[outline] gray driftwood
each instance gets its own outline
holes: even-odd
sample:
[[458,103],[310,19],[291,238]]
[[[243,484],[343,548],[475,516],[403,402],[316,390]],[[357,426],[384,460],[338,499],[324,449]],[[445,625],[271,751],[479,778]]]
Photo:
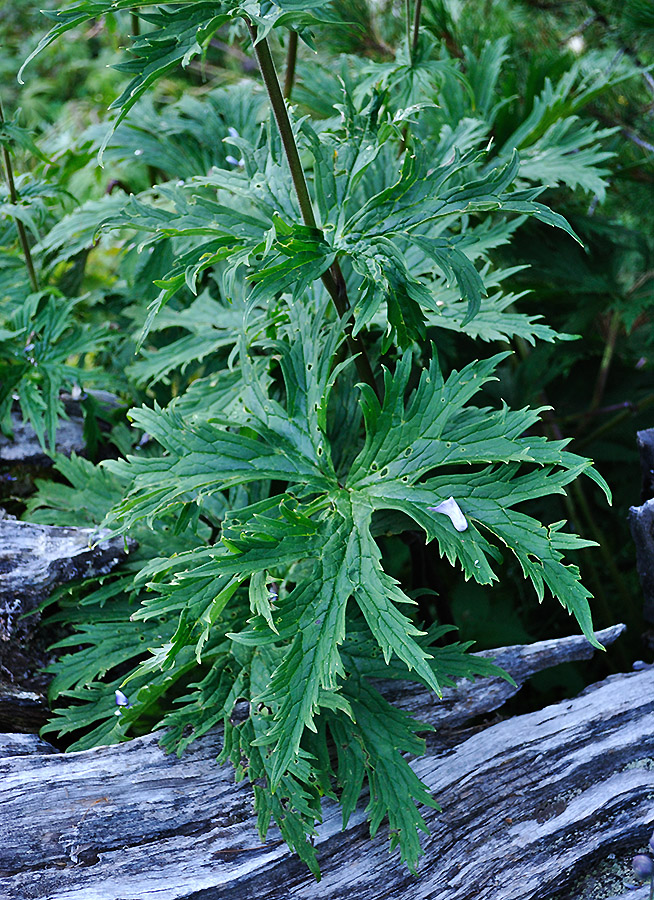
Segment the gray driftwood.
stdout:
[[[0,466],[18,465],[34,467],[46,467],[52,465],[52,459],[43,449],[31,424],[24,422],[18,413],[11,413],[13,439],[0,433]],[[77,415],[73,414],[68,420],[60,420],[57,427],[56,438],[56,452],[70,456],[72,452],[82,454],[86,446],[83,434],[83,419],[77,404]]]
[[[388,852],[385,833],[370,842],[362,804],[343,833],[337,806],[327,801],[316,845],[324,878],[317,885],[272,829],[264,845],[257,836],[248,785],[234,785],[232,770],[214,763],[221,744],[219,731],[195,743],[181,759],[164,755],[151,735],[119,746],[63,755],[28,747],[24,756],[10,755],[0,761],[0,896],[24,900],[237,900],[243,898],[321,900],[429,900],[546,900],[571,885],[579,872],[617,848],[627,852],[645,842],[654,824],[654,667],[644,667],[632,673],[610,677],[571,700],[484,727],[461,729],[466,719],[498,706],[495,679],[477,683],[475,704],[462,684],[459,704],[455,695],[444,704],[431,703],[418,691],[414,707],[403,687],[388,685],[389,697],[439,724],[425,757],[412,763],[444,808],[426,814],[432,833],[424,839],[425,857],[417,880]],[[507,648],[494,654],[519,681],[544,665],[546,654],[560,662],[560,644]],[[569,659],[573,644],[563,642]],[[619,892],[609,885],[605,897]]]
[[629,520],[632,536],[636,547],[637,569],[644,596],[644,617],[649,623],[654,623],[654,428],[637,432],[637,440],[640,456],[642,476],[641,497],[641,505],[629,508]]
[[[11,424],[13,438],[0,433],[0,471],[14,467],[39,469],[52,466],[52,456],[45,452],[32,425],[24,421],[17,409],[11,412]],[[73,453],[82,454],[86,448],[83,412],[79,399],[74,399],[70,394],[61,394],[67,418],[59,418],[56,430],[56,452],[69,456]],[[116,395],[102,390],[88,390],[101,410],[112,410],[122,405]]]
[[644,617],[649,623],[654,623],[654,499],[650,499],[640,506],[629,508],[629,523],[636,550],[637,570],[644,597]]
[[45,681],[36,674],[48,659],[43,636],[37,633],[38,615],[35,611],[39,604],[58,585],[93,575],[105,574],[126,557],[123,538],[101,539],[103,535],[96,530],[81,528],[48,526],[18,521],[11,517],[0,518],[0,727],[5,730],[20,731],[37,730],[43,724],[46,709],[40,689]]

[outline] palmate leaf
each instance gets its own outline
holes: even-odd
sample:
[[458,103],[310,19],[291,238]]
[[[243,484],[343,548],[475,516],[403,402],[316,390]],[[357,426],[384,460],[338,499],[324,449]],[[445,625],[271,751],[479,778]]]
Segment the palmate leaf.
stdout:
[[[512,337],[520,337],[533,346],[536,340],[551,342],[558,340],[573,340],[576,336],[558,333],[543,321],[541,316],[518,311],[526,292],[515,293],[504,288],[503,282],[522,270],[519,266],[508,269],[493,269],[487,263],[480,272],[487,293],[477,314],[471,319],[467,318],[468,303],[460,297],[456,287],[447,283],[436,273],[432,274],[432,294],[436,298],[435,309],[425,312],[425,328],[435,327],[465,333],[471,337],[485,341],[505,341]],[[380,314],[372,321],[383,328],[385,324]],[[476,250],[477,245],[473,244],[469,252]]]
[[[165,175],[162,180],[187,179],[210,172],[212,166],[228,169],[227,156],[234,154],[230,138],[235,132],[252,144],[256,144],[262,121],[266,114],[264,95],[251,80],[209,91],[202,99],[185,94],[177,103],[158,109],[148,94],[141,100],[133,113],[116,130],[105,152],[107,162],[128,160],[132,166],[136,155],[141,165],[152,166]],[[98,130],[104,138],[104,129],[98,125]],[[88,133],[95,136],[96,128],[91,128]]]
[[[108,461],[105,465],[120,476],[130,478],[134,487],[116,511],[126,522],[154,517],[202,495],[209,496],[235,485],[277,478],[299,484],[316,492],[326,492],[336,485],[336,477],[330,455],[326,431],[326,413],[329,395],[339,370],[331,372],[331,360],[343,338],[333,331],[325,341],[323,329],[325,304],[316,316],[299,305],[290,306],[294,327],[302,338],[291,344],[273,341],[267,343],[281,351],[281,365],[287,392],[287,408],[265,394],[265,383],[254,378],[254,370],[243,350],[243,388],[240,394],[240,406],[228,420],[222,415],[212,422],[184,419],[174,405],[163,411],[144,408],[132,412],[133,419],[149,434],[157,439],[168,455],[158,458],[130,458],[128,463]],[[171,477],[177,486],[171,491]]]
[[18,124],[18,112],[14,117],[12,121],[3,120],[0,124],[0,146],[11,152],[16,145],[26,151],[32,156],[45,162],[49,161],[47,157],[34,142],[29,130],[23,127]]
[[430,731],[431,727],[414,719],[391,705],[364,679],[352,678],[344,690],[353,711],[352,721],[343,717],[330,719],[329,726],[333,732],[338,752],[338,779],[342,787],[343,822],[345,827],[360,793],[364,772],[368,779],[370,790],[370,798],[366,811],[370,824],[371,838],[375,835],[383,819],[388,816],[391,850],[399,844],[402,859],[416,875],[416,863],[422,853],[417,832],[428,832],[427,826],[415,803],[440,810],[439,805],[408,764],[402,754],[420,755],[424,753],[425,743],[415,733]]
[[19,83],[23,83],[23,72],[30,61],[58,38],[91,20],[124,10],[134,13],[154,28],[133,39],[130,51],[134,57],[115,67],[133,76],[123,92],[112,104],[119,112],[101,148],[100,156],[114,129],[153,83],[179,65],[187,66],[194,57],[204,52],[207,44],[220,26],[238,17],[246,17],[257,26],[259,39],[265,37],[272,27],[305,27],[314,23],[333,20],[327,10],[328,0],[283,0],[276,2],[253,0],[183,0],[179,2],[161,2],[155,11],[147,0],[81,0],[75,6],[56,11],[44,10],[45,15],[55,23],[23,64],[18,75]]
[[[334,498],[339,512],[329,516],[311,545],[304,543],[305,554],[316,561],[305,578],[280,602],[274,619],[275,633],[269,631],[264,618],[255,618],[251,629],[233,636],[236,641],[255,646],[286,638],[291,640],[289,649],[266,690],[252,702],[271,704],[275,712],[274,726],[267,732],[266,743],[275,742],[270,772],[272,784],[276,785],[298,751],[305,727],[315,729],[314,717],[322,706],[352,714],[340,692],[339,679],[345,676],[338,649],[345,637],[345,614],[348,598],[353,597],[387,660],[395,653],[405,667],[436,692],[441,690],[428,661],[429,654],[413,640],[420,633],[397,608],[395,603],[412,603],[380,566],[380,554],[369,532],[370,508],[353,510],[344,492]],[[241,573],[254,563],[265,565],[267,560],[284,561],[286,551],[283,540],[278,546],[274,541],[263,551],[255,545],[241,544],[239,556],[227,561],[227,568],[240,566]],[[260,532],[270,541],[274,534],[273,522],[269,518],[265,531]],[[225,568],[225,561],[215,557],[214,568]]]
[[84,298],[65,299],[45,292],[23,295],[23,302],[7,316],[5,323],[13,333],[13,338],[7,337],[1,342],[0,369],[0,422],[9,431],[11,423],[9,416],[15,395],[19,402],[24,419],[32,425],[42,446],[54,449],[58,419],[66,414],[59,394],[62,389],[70,389],[76,384],[90,384],[95,374],[92,368],[85,370],[70,363],[71,358],[92,354],[107,344],[109,337],[106,327],[84,325],[75,317],[76,307],[81,304]]
[[[367,438],[340,485],[331,466],[325,430],[328,396],[339,373],[329,369],[340,340],[333,329],[325,330],[325,310],[313,317],[304,305],[290,305],[287,323],[270,346],[282,367],[285,404],[266,396],[259,385],[243,391],[241,412],[227,420],[190,422],[174,412],[139,411],[138,419],[168,455],[107,466],[135,486],[121,508],[124,525],[132,530],[141,520],[201,504],[205,496],[270,478],[287,483],[286,492],[226,512],[219,543],[152,560],[141,570],[137,587],[147,582],[150,592],[132,617],[134,626],[155,629],[141,646],[141,661],[115,645],[136,667],[122,684],[134,700],[115,725],[107,698],[93,699],[85,723],[104,739],[121,741],[130,722],[142,716],[192,665],[209,666],[208,675],[187,696],[178,711],[161,720],[175,727],[167,746],[180,748],[222,718],[226,728],[226,752],[255,779],[265,778],[256,800],[262,834],[273,815],[286,837],[312,868],[316,864],[306,838],[320,814],[318,783],[328,790],[330,764],[320,749],[325,726],[351,743],[339,756],[338,777],[353,779],[343,786],[344,813],[349,816],[366,777],[373,797],[367,810],[373,834],[386,815],[407,864],[414,868],[421,851],[416,832],[426,827],[416,803],[435,804],[402,755],[423,749],[416,733],[426,727],[388,709],[366,681],[380,675],[414,678],[437,692],[454,677],[491,673],[488,660],[466,661],[463,651],[430,646],[440,634],[423,635],[401,609],[412,602],[383,568],[371,528],[374,511],[400,511],[413,518],[448,557],[481,582],[491,582],[497,550],[491,539],[510,548],[541,595],[545,585],[564,601],[590,636],[586,597],[575,568],[563,565],[563,552],[586,544],[553,524],[549,529],[513,507],[534,497],[561,491],[589,462],[565,451],[563,443],[523,435],[537,421],[538,411],[480,410],[468,405],[501,358],[474,363],[444,380],[435,361],[410,398],[405,397],[412,365],[408,354],[386,380],[383,403],[364,390],[361,398]],[[469,527],[456,532],[447,517],[429,508],[450,496],[456,497]],[[232,727],[228,717],[240,695],[251,700],[247,723]],[[90,630],[88,654],[78,664],[98,670],[101,643]],[[75,668],[63,666],[60,683],[76,696]],[[266,677],[247,681],[258,654],[265,659]],[[83,720],[73,711],[57,725],[73,731]],[[231,683],[224,670],[232,654],[242,662]],[[461,459],[469,462],[470,475],[460,473]],[[288,345],[285,328],[299,339]],[[109,627],[99,616],[95,631]],[[184,728],[201,719],[192,735]]]
[[183,329],[188,334],[166,344],[163,349],[143,349],[139,359],[129,367],[128,372],[137,384],[151,385],[164,380],[174,371],[184,374],[187,368],[217,354],[221,350],[233,347],[244,329],[244,306],[238,303],[222,304],[213,299],[207,291],[203,291],[188,308],[176,311],[170,310],[154,319],[152,330],[158,332],[168,329]]
[[328,488],[331,479],[314,460],[298,454],[298,446],[307,443],[309,436],[292,423],[282,432],[267,428],[252,417],[249,422],[242,421],[243,425],[260,425],[263,441],[207,423],[197,425],[184,421],[174,409],[165,411],[143,409],[132,413],[134,421],[163,445],[168,452],[167,456],[145,460],[129,457],[129,469],[121,462],[105,464],[112,471],[132,475],[134,487],[115,512],[127,522],[142,518],[153,518],[172,508],[193,500],[200,494],[209,495],[234,485],[274,478],[302,482],[318,490]]
[[281,664],[275,671],[267,688],[254,701],[275,705],[275,724],[266,734],[265,742],[274,744],[270,776],[272,788],[276,787],[298,750],[306,726],[315,730],[314,716],[325,701],[338,704],[349,713],[349,707],[337,692],[339,678],[345,675],[338,651],[338,645],[344,640],[346,606],[352,588],[348,575],[345,549],[350,538],[347,522],[332,518],[325,526],[322,536],[324,547],[309,580],[297,586],[290,594],[279,610],[277,629],[296,628],[297,632]]
[[201,0],[191,3],[162,5],[158,10],[143,12],[142,7],[152,5],[141,2],[128,3],[123,0],[83,0],[71,8],[57,11],[46,11],[46,15],[56,23],[23,64],[18,77],[21,84],[23,70],[33,58],[60,36],[92,19],[124,9],[132,10],[156,28],[133,41],[132,49],[134,58],[116,67],[134,76],[123,92],[114,102],[111,108],[118,108],[119,112],[100,150],[100,157],[114,129],[125,117],[136,102],[156,80],[180,64],[187,65],[193,57],[202,52],[203,47],[219,27],[230,19],[230,12],[235,4],[228,2],[207,2]]
[[573,189],[579,187],[597,196],[601,203],[604,199],[610,170],[602,165],[614,156],[614,152],[600,149],[602,140],[616,133],[617,128],[600,129],[595,121],[584,125],[573,115],[552,124],[542,137],[521,152],[520,180],[551,186],[566,185]]
[[[405,348],[415,337],[424,336],[426,319],[438,321],[442,304],[439,294],[443,276],[468,306],[460,322],[464,329],[479,311],[489,286],[473,260],[505,239],[512,229],[468,227],[469,216],[496,211],[534,217],[573,234],[565,220],[535,200],[540,189],[512,190],[520,171],[518,156],[482,175],[484,157],[473,151],[435,166],[432,160],[407,153],[395,183],[371,194],[376,166],[384,165],[384,181],[398,165],[392,157],[380,154],[393,129],[378,121],[379,100],[374,97],[362,111],[355,110],[351,97],[345,93],[345,133],[317,133],[304,121],[295,132],[314,159],[313,191],[321,228],[313,229],[301,224],[288,167],[280,158],[279,142],[272,131],[257,148],[240,136],[229,138],[242,156],[243,165],[236,170],[218,168],[187,183],[166,184],[126,202],[118,215],[112,213],[102,227],[136,230],[134,245],[142,249],[162,241],[174,241],[175,266],[156,283],[162,291],[150,306],[141,341],[166,302],[184,286],[195,292],[203,272],[221,267],[223,294],[232,297],[237,280],[245,274],[253,287],[247,300],[253,305],[274,301],[285,292],[299,298],[339,258],[354,270],[349,284],[354,306],[354,334],[386,317],[383,350],[395,341]],[[528,321],[520,320],[520,330],[532,336]],[[452,233],[457,224],[465,225],[461,234]],[[498,316],[496,303],[490,317]]]
[[426,284],[411,274],[403,253],[407,237],[450,278],[456,281],[461,295],[468,304],[463,326],[478,312],[486,290],[478,271],[457,245],[463,238],[429,233],[429,227],[441,221],[449,225],[458,218],[475,213],[497,210],[533,216],[576,237],[564,219],[536,201],[539,190],[517,191],[509,189],[520,171],[517,154],[505,166],[497,168],[484,178],[463,184],[457,183],[474,161],[471,156],[461,157],[456,152],[454,161],[433,169],[426,160],[407,153],[397,182],[371,198],[339,228],[335,236],[335,246],[352,260],[353,268],[363,277],[355,306],[355,334],[371,321],[384,301],[388,304],[389,332],[386,347],[394,335],[401,346],[407,346],[410,339],[421,335],[422,307],[438,312],[437,299]]
[[[565,442],[524,434],[537,420],[538,410],[493,410],[468,407],[466,402],[490,378],[501,356],[470,365],[443,381],[436,363],[423,373],[418,387],[407,405],[404,399],[412,362],[406,355],[392,377],[387,373],[384,400],[381,405],[366,387],[362,389],[367,442],[351,469],[348,484],[372,503],[375,509],[393,508],[410,515],[426,532],[428,541],[435,538],[450,561],[459,560],[467,576],[488,584],[496,578],[489,560],[497,554],[484,535],[485,530],[500,540],[518,559],[526,577],[530,579],[542,601],[544,584],[577,619],[587,638],[595,645],[588,603],[589,592],[580,584],[578,568],[562,564],[564,549],[592,544],[560,531],[562,522],[546,528],[530,516],[511,510],[517,503],[551,493],[562,493],[565,486],[583,472],[601,486],[610,500],[610,490],[588,460],[564,450]],[[466,529],[459,530],[433,507],[453,496],[466,519]],[[463,465],[496,464],[464,474],[441,475],[419,480],[442,466]],[[518,463],[532,463],[542,467],[520,476]]]

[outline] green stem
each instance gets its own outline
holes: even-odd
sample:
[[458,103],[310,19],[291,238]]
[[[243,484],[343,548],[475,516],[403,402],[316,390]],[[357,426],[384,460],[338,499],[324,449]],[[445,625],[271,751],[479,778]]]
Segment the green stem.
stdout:
[[411,47],[411,30],[412,26],[411,5],[411,0],[405,0],[406,30],[407,48]]
[[140,20],[137,14],[131,12],[131,25],[132,37],[137,38],[140,36]]
[[416,5],[414,14],[412,47],[411,52],[411,58],[412,62],[418,45],[420,21],[421,16],[422,0],[416,0]]
[[[591,402],[588,411],[588,417],[599,407],[605,389],[607,380],[615,349],[620,323],[620,315],[618,311],[614,311],[612,315],[602,358],[598,372]],[[582,427],[586,423],[582,421]]]
[[574,446],[574,452],[580,452],[581,449],[613,429],[631,416],[651,406],[654,402],[654,394],[649,394],[641,401],[631,405],[606,422],[581,440],[575,441]]
[[[26,265],[31,286],[33,293],[37,292],[39,288],[38,282],[25,227],[23,223],[18,217],[14,217]],[[18,206],[18,197],[15,184],[10,154],[6,146],[3,146],[3,158],[8,188],[12,205]],[[0,100],[0,124],[5,122],[3,108]]]
[[[254,50],[271,104],[286,156],[304,224],[313,229],[318,227],[294,135],[267,40],[263,39],[258,41],[256,27],[246,18],[247,25],[252,39]],[[352,326],[350,322],[344,322],[344,332],[349,349],[354,357],[358,373],[362,380],[372,388],[378,398],[380,396],[365,345],[359,336],[352,336]],[[350,309],[346,285],[339,263],[335,261],[330,268],[321,277],[339,316],[344,320]]]
[[[576,484],[572,484],[572,492],[563,493],[563,503],[569,520],[581,536],[590,529],[603,554],[607,552],[604,537],[600,532],[602,540],[598,540],[599,527],[594,522],[582,489]],[[585,548],[579,551],[584,563],[584,570],[589,574],[592,584],[594,597],[601,608],[602,614],[607,624],[611,622],[611,607],[599,572],[592,554]],[[544,430],[547,437],[554,440],[562,440],[563,436],[558,422],[551,409],[544,409],[542,416]],[[526,341],[518,336],[516,343],[518,354],[522,360],[526,360],[530,354]],[[611,557],[611,565],[616,569],[618,593],[623,588],[624,582]],[[540,390],[539,401],[545,406],[550,406],[545,390]],[[614,570],[609,566],[612,576]],[[571,493],[575,495],[574,500]]]
[[294,84],[298,44],[298,35],[296,31],[291,30],[289,34],[289,38],[283,95],[286,100],[290,100]]
[[279,83],[267,39],[263,39],[257,42],[257,29],[250,21],[246,20],[253,44],[254,50],[271,104],[284,149],[304,223],[309,227],[318,228],[291,124]]

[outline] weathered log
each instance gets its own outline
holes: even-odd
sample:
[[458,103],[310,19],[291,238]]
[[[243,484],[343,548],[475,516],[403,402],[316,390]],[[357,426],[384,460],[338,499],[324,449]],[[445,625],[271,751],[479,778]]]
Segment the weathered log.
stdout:
[[13,733],[0,734],[0,759],[6,758],[12,756],[23,756],[31,754],[43,754],[56,753],[55,748],[50,744],[35,734]]
[[[3,788],[0,797],[0,895],[25,900],[239,900],[243,898],[321,900],[376,898],[380,900],[544,900],[567,888],[590,863],[622,848],[625,855],[646,842],[654,824],[654,670],[649,666],[632,673],[610,677],[571,700],[441,740],[441,731],[478,713],[483,703],[458,708],[455,697],[428,746],[427,756],[411,763],[442,805],[444,812],[426,811],[431,834],[424,839],[425,859],[418,879],[410,875],[388,851],[384,833],[370,842],[362,803],[342,833],[339,810],[328,800],[316,842],[323,878],[318,885],[272,829],[265,844],[258,839],[247,784],[234,785],[231,768],[215,765],[221,737],[218,731],[194,743],[180,759],[162,754],[154,736],[81,753],[13,756],[0,761]],[[543,650],[537,646],[496,651],[518,680]],[[425,717],[424,692],[419,692],[416,712]],[[410,708],[408,691],[398,690],[405,708]],[[489,679],[482,679],[475,688],[482,695]],[[619,893],[613,885],[603,896]],[[490,709],[498,698],[491,690]]]
[[641,505],[629,508],[629,525],[636,549],[637,569],[644,597],[644,617],[649,623],[654,623],[654,428],[637,432],[637,443],[639,449],[642,475],[641,496]]
[[647,501],[654,498],[654,429],[647,429],[637,432],[637,444],[639,451],[642,477],[641,490],[641,505]]
[[[37,470],[52,467],[53,458],[44,450],[32,425],[24,420],[17,408],[11,413],[11,422],[12,438],[0,433],[0,473],[10,472],[16,467],[25,476],[30,469]],[[67,418],[60,418],[57,423],[55,441],[55,451],[70,457],[72,453],[83,454],[87,446],[84,436],[84,416],[80,399],[64,393],[62,399]],[[113,410],[121,406],[121,402],[115,394],[101,390],[90,390],[87,392],[95,401],[96,408],[103,410]],[[100,426],[104,428],[106,423],[101,421]]]
[[[13,438],[0,433],[0,464],[3,468],[17,465],[41,468],[52,465],[52,459],[44,450],[33,427],[29,422],[25,422],[17,412],[12,412],[11,419]],[[56,432],[56,452],[70,456],[73,452],[80,454],[85,450],[85,442],[83,434],[83,421],[79,404],[75,404],[75,412],[67,419],[59,419]]]
[[629,507],[629,522],[632,536],[636,549],[637,570],[644,598],[643,616],[649,622],[654,623],[654,498],[637,507]]
[[[384,682],[381,686],[384,694],[393,696],[393,703],[421,720],[427,721],[436,726],[443,724],[450,728],[457,727],[472,718],[498,709],[511,697],[515,695],[527,679],[538,672],[566,662],[590,659],[595,651],[591,644],[581,634],[568,637],[537,642],[530,645],[518,645],[481,652],[476,655],[492,659],[494,663],[510,674],[514,683],[498,677],[484,679],[484,689],[480,690],[478,681],[460,681],[455,688],[444,688],[441,701],[433,693],[426,690],[418,690],[415,685],[408,682]],[[625,631],[625,625],[619,624],[596,633],[599,642],[606,646],[611,644]]]
[[44,724],[47,708],[40,690],[46,682],[36,674],[48,661],[46,639],[36,631],[39,618],[36,609],[54,588],[61,584],[93,575],[106,574],[125,558],[126,552],[123,538],[107,538],[106,534],[93,529],[48,526],[18,521],[10,517],[0,518],[0,727],[8,731],[37,730]]

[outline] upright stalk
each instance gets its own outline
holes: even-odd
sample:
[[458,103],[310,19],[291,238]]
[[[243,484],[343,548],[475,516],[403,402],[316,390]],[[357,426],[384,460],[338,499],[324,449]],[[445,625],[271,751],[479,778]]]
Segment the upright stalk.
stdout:
[[[246,20],[253,44],[254,50],[271,104],[286,156],[304,224],[312,228],[317,228],[317,223],[292,128],[268,44],[267,39],[257,41],[257,29],[250,21]],[[349,350],[355,358],[355,363],[358,373],[362,380],[372,388],[378,398],[380,396],[365,345],[359,336],[353,336],[351,322],[347,321],[344,325],[344,331]],[[345,280],[337,260],[321,277],[339,316],[344,319],[350,308]]]
[[[406,15],[407,37],[407,43],[410,61],[412,65],[414,58],[417,49],[422,5],[422,0],[416,0],[416,4],[412,22],[411,11],[411,0],[406,0]],[[409,134],[409,123],[407,122],[404,127],[401,140],[398,151],[399,157],[405,152]]]
[[[14,217],[16,224],[20,242],[24,257],[32,290],[34,292],[38,291],[39,287],[28,239],[25,227],[23,223],[18,217]],[[3,159],[9,193],[12,205],[18,206],[18,197],[15,184],[10,154],[6,146],[3,145]],[[0,125],[5,122],[3,108],[0,100]]]
[[290,100],[292,91],[294,85],[298,43],[298,35],[296,31],[291,30],[289,34],[289,38],[283,95],[286,100]]
[[421,16],[422,0],[416,0],[416,5],[414,13],[412,45],[411,50],[411,58],[412,62],[418,45],[420,21]]
[[599,406],[605,389],[609,371],[614,354],[617,339],[620,325],[620,315],[618,311],[614,311],[610,321],[609,330],[590,406],[589,412],[596,410]]

